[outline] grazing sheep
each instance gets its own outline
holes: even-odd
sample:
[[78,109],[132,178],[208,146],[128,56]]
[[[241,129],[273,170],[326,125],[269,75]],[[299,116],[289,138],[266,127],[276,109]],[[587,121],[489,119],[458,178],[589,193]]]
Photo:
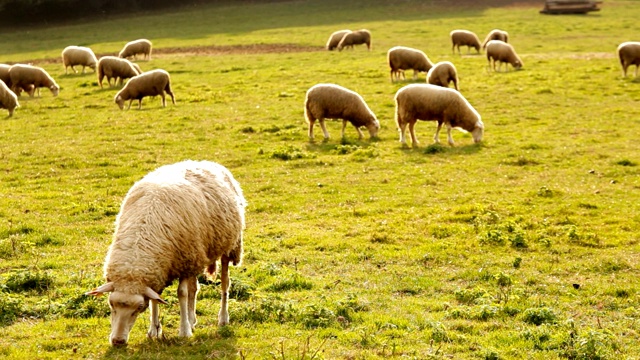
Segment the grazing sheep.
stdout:
[[494,29],[488,33],[482,44],[483,51],[486,47],[489,41],[494,40],[500,40],[506,43],[508,43],[508,33],[505,31],[497,29]]
[[367,128],[372,138],[377,136],[380,125],[375,115],[370,109],[362,97],[355,92],[335,84],[316,84],[307,91],[304,106],[305,118],[309,125],[309,130],[308,134],[310,141],[313,141],[313,129],[315,121],[318,120],[324,135],[325,141],[329,139],[329,134],[325,125],[325,119],[343,119],[342,134],[344,139],[346,125],[348,121],[355,127],[359,135],[359,139],[363,139],[363,134],[359,127],[363,126]]
[[468,54],[471,47],[475,48],[478,54],[480,53],[481,44],[479,39],[476,34],[470,31],[466,30],[454,30],[450,32],[452,44],[452,52],[456,53],[455,52],[456,45],[460,55],[460,46],[468,46]]
[[103,88],[102,82],[105,76],[107,79],[109,86],[111,86],[111,79],[114,79],[114,86],[118,84],[122,84],[124,79],[128,79],[140,74],[133,63],[128,60],[119,58],[114,56],[102,56],[98,62],[97,69],[98,82],[100,87]]
[[326,45],[326,49],[330,51],[334,50],[338,45],[342,39],[346,34],[351,32],[352,31],[347,29],[345,30],[341,30],[333,32],[330,36],[328,40]]
[[73,46],[67,46],[62,52],[62,61],[65,68],[65,74],[69,73],[68,72],[68,67],[72,67],[71,68],[76,74],[77,72],[74,68],[75,65],[82,65],[82,74],[86,73],[85,72],[85,67],[89,67],[95,71],[96,71],[97,59],[94,53],[91,49],[87,47]]
[[433,63],[429,59],[425,53],[420,50],[402,46],[397,46],[388,50],[387,57],[390,68],[390,76],[392,83],[394,80],[394,74],[396,80],[400,80],[400,74],[404,79],[404,70],[413,69],[414,71],[413,79],[416,80],[418,72],[428,72],[433,67]]
[[21,64],[15,64],[10,67],[9,71],[9,75],[12,86],[11,87],[12,91],[17,94],[21,89],[31,89],[26,91],[31,91],[30,96],[34,95],[36,89],[38,91],[38,95],[40,95],[39,90],[40,87],[44,87],[49,88],[53,95],[53,96],[57,96],[60,88],[51,76],[42,68],[34,66]]
[[8,116],[10,117],[13,115],[15,108],[20,107],[17,96],[13,91],[11,91],[4,81],[0,80],[0,108],[8,110],[9,114]]
[[[510,64],[517,70],[523,67],[523,63],[519,56],[516,53],[512,45],[499,40],[492,40],[488,42],[486,49],[487,59],[489,64],[489,68],[495,70],[496,72],[495,65],[498,61],[498,69],[499,71],[503,63]],[[508,65],[505,65],[505,68],[508,72]]]
[[427,75],[427,83],[435,85],[444,87],[448,87],[450,82],[453,82],[454,88],[459,91],[458,84],[458,79],[457,72],[455,66],[451,62],[447,61],[443,61],[435,64],[429,71]]
[[199,287],[197,276],[206,270],[209,275],[215,275],[217,259],[221,260],[221,306],[218,316],[219,327],[228,324],[229,264],[239,265],[242,258],[242,233],[245,226],[244,211],[246,204],[241,188],[227,168],[214,162],[189,160],[158,168],[133,185],[126,196],[117,215],[113,240],[105,259],[104,272],[106,283],[85,294],[97,296],[109,292],[109,305],[111,309],[111,327],[110,342],[113,346],[126,345],[131,330],[138,315],[148,307],[151,299],[150,325],[147,335],[151,338],[160,337],[162,332],[159,316],[159,303],[168,304],[160,296],[163,290],[175,280],[179,278],[178,297],[180,312],[179,337],[191,337],[196,324],[196,297]]
[[627,76],[627,69],[631,64],[636,66],[634,74],[636,78],[638,75],[638,68],[640,65],[640,42],[625,42],[618,45],[617,52],[622,68],[624,78]]
[[460,128],[471,133],[475,143],[481,142],[484,130],[484,126],[478,113],[460,93],[452,89],[429,84],[410,84],[398,90],[395,96],[396,108],[395,119],[400,132],[400,142],[406,146],[405,131],[408,124],[413,147],[418,146],[418,141],[415,134],[414,127],[417,120],[436,120],[438,124],[434,139],[435,143],[439,143],[439,133],[443,123],[447,125],[448,142],[452,147],[454,143],[451,133],[451,128]]
[[166,107],[165,91],[171,96],[172,102],[175,106],[175,99],[170,84],[170,77],[169,73],[161,69],[156,69],[131,78],[127,83],[116,95],[114,99],[116,104],[122,109],[124,108],[124,102],[129,99],[129,105],[127,109],[130,109],[132,101],[135,99],[139,101],[138,109],[141,109],[141,105],[142,99],[146,96],[155,96],[160,95],[162,99],[162,106]]
[[371,35],[369,31],[365,29],[360,29],[362,30],[352,31],[345,34],[337,45],[337,49],[341,52],[343,48],[348,47],[354,48],[354,45],[365,44],[370,52],[371,48]]
[[[7,87],[12,88],[12,84],[10,79],[9,72],[11,65],[5,64],[0,64],[0,79],[5,83]],[[22,91],[26,91],[30,97],[33,97],[35,90],[34,84],[29,84],[24,87],[20,86],[17,90],[16,95],[20,96]]]
[[144,59],[150,60],[152,49],[152,44],[150,40],[144,39],[139,39],[127,43],[120,52],[118,56],[121,58],[126,58],[133,57],[135,60],[137,54],[142,54]]

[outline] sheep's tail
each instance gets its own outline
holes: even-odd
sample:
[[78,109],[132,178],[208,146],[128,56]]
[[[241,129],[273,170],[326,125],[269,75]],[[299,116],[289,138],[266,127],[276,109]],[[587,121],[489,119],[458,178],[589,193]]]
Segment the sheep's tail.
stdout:
[[104,77],[103,63],[98,62],[96,72],[97,72],[98,80],[100,86],[102,89],[102,81]]
[[311,112],[309,108],[309,100],[307,99],[305,100],[304,109],[304,114],[306,123],[310,123],[310,112]]

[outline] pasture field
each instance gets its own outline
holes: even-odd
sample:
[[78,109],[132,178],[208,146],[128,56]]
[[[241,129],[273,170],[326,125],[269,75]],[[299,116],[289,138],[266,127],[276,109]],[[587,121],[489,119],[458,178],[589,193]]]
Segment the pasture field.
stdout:
[[[538,14],[543,2],[513,3],[508,1],[460,2],[401,0],[343,1],[298,0],[271,3],[234,2],[107,19],[98,17],[74,24],[0,31],[0,63],[31,62],[46,69],[62,88],[57,98],[44,88],[39,98],[20,97],[21,106],[10,119],[0,112],[0,359],[264,359],[385,359],[639,359],[640,349],[640,81],[623,77],[614,49],[623,41],[640,41],[640,1],[605,0],[599,13],[559,16]],[[198,323],[192,339],[178,338],[179,317],[175,283],[162,294],[170,304],[161,308],[164,338],[147,340],[148,312],[138,318],[127,347],[112,349],[108,343],[110,324],[107,300],[82,295],[102,283],[102,266],[122,199],[132,184],[154,168],[187,159],[218,161],[230,169],[243,187],[248,203],[244,263],[231,271],[230,325],[218,329],[219,283],[204,281],[198,300]],[[484,118],[484,142],[475,146],[469,134],[453,131],[456,147],[432,144],[435,122],[418,122],[419,148],[402,148],[394,121],[394,93],[412,80],[390,83],[385,51],[398,44],[425,50],[432,61],[451,60],[458,69],[461,91]],[[161,108],[159,97],[144,99],[142,109],[120,111],[113,101],[117,88],[98,88],[95,73],[65,75],[59,56],[65,45],[88,45],[101,55],[117,53],[125,42],[142,36],[155,43],[151,61],[137,61],[144,71],[161,67],[171,73],[177,104]],[[359,139],[351,126],[341,141],[339,121],[327,123],[332,139],[323,143],[316,127],[316,142],[309,142],[302,109],[306,89],[321,82],[337,83],[360,93],[382,122],[378,140]],[[448,32],[461,28],[473,31],[482,39],[493,27],[507,30],[524,63],[523,71],[488,72],[485,54],[452,54]],[[374,47],[332,53],[322,49],[330,33],[342,28],[371,30]]]

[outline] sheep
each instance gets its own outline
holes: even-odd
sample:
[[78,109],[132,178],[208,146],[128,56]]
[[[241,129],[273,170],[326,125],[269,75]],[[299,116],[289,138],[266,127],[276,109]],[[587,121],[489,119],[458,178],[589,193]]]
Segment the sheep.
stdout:
[[114,78],[114,86],[119,83],[122,84],[124,79],[128,79],[140,74],[140,73],[133,64],[133,63],[128,60],[119,58],[114,56],[102,56],[98,62],[97,69],[97,74],[99,86],[103,88],[102,82],[105,76],[110,87],[111,85],[111,79]]
[[43,68],[30,65],[18,64],[10,66],[9,75],[12,86],[11,89],[17,94],[20,89],[30,89],[26,91],[31,91],[30,96],[34,97],[33,95],[37,89],[39,96],[39,88],[44,87],[49,88],[55,98],[58,94],[60,89],[58,85],[54,80]]
[[149,60],[151,59],[152,45],[151,41],[144,39],[139,39],[132,41],[128,42],[119,53],[119,58],[128,58],[132,56],[135,60],[137,54],[143,54],[143,58]]
[[400,142],[406,147],[405,131],[408,124],[413,147],[418,147],[418,141],[415,134],[414,127],[417,120],[434,120],[438,122],[437,128],[434,138],[435,143],[439,143],[439,134],[442,124],[446,124],[449,145],[454,146],[454,142],[451,133],[451,128],[460,128],[471,133],[475,143],[481,142],[484,130],[484,126],[479,114],[460,93],[452,89],[429,84],[409,84],[398,90],[395,96],[396,109],[395,118],[400,134]]
[[459,91],[458,84],[458,79],[457,72],[455,66],[451,62],[447,61],[443,61],[437,63],[431,68],[427,74],[427,83],[444,87],[448,87],[450,82],[453,82],[454,88]]
[[454,30],[450,32],[452,44],[452,52],[455,53],[455,48],[457,45],[458,52],[460,55],[460,46],[468,46],[468,54],[471,47],[475,48],[478,54],[480,53],[481,44],[479,39],[476,34],[470,31],[466,30]]
[[218,326],[229,324],[228,302],[229,286],[229,262],[236,266],[241,263],[243,248],[242,234],[245,227],[244,211],[246,202],[239,184],[228,169],[216,162],[187,160],[158,168],[134,184],[126,195],[116,219],[113,239],[106,256],[104,266],[105,284],[84,294],[98,296],[108,292],[111,311],[111,327],[110,342],[112,346],[126,345],[131,330],[138,315],[148,307],[151,299],[150,325],[147,335],[151,338],[161,337],[162,327],[159,320],[159,303],[168,304],[159,294],[175,280],[179,278],[178,297],[180,312],[179,337],[191,337],[196,324],[196,297],[199,287],[197,276],[205,270],[211,276],[215,276],[217,259],[221,261],[221,305],[218,317]]
[[342,138],[344,138],[346,125],[348,121],[355,127],[359,135],[359,139],[363,139],[363,134],[359,127],[365,126],[368,130],[371,138],[376,138],[380,125],[375,115],[370,109],[362,97],[355,92],[335,84],[316,84],[307,91],[304,104],[304,110],[305,118],[309,125],[308,137],[311,142],[313,142],[313,129],[316,119],[319,123],[323,132],[325,141],[329,140],[329,134],[325,125],[325,118],[343,120],[342,131]]
[[[487,43],[486,51],[489,68],[495,70],[496,72],[495,65],[498,61],[498,69],[499,71],[503,63],[507,63],[512,65],[517,70],[523,68],[523,63],[519,56],[516,53],[512,45],[499,40],[492,40]],[[505,65],[505,68],[508,72],[508,65]]]
[[627,69],[631,64],[636,66],[634,74],[636,78],[638,75],[638,68],[640,65],[640,42],[624,42],[619,45],[617,49],[617,53],[621,64],[623,73],[623,77],[627,77]]
[[482,44],[483,51],[486,47],[489,41],[494,40],[500,40],[506,43],[508,43],[508,33],[505,31],[498,29],[494,29],[488,33],[484,40]]
[[0,108],[7,109],[9,113],[9,117],[13,116],[15,108],[20,107],[17,96],[5,83],[4,81],[0,80]]
[[345,34],[337,45],[337,49],[341,52],[343,48],[348,47],[354,48],[354,45],[365,44],[370,52],[371,48],[371,35],[369,31],[365,29],[360,29],[362,30],[353,31]]
[[326,49],[330,51],[334,50],[338,45],[344,36],[346,34],[351,32],[351,30],[345,29],[346,30],[341,30],[333,32],[330,36],[326,44]]
[[[7,87],[12,88],[12,84],[10,79],[9,72],[11,65],[5,64],[0,64],[0,79],[5,83]],[[27,85],[21,86],[17,89],[16,95],[20,96],[22,91],[26,91],[30,97],[33,97],[35,90],[34,84],[29,84]]]
[[391,82],[394,82],[394,74],[396,80],[399,80],[401,73],[404,79],[404,70],[413,69],[414,71],[413,79],[416,80],[418,72],[428,72],[433,67],[433,63],[429,59],[425,53],[420,50],[402,46],[397,46],[388,50],[387,57],[390,68],[391,68],[390,73]]
[[97,59],[94,53],[91,49],[87,47],[73,46],[67,46],[62,52],[62,62],[65,68],[65,74],[69,73],[68,72],[68,67],[71,67],[75,74],[78,71],[74,69],[74,65],[82,65],[82,74],[86,73],[85,72],[85,67],[88,67],[96,71]]
[[116,95],[114,99],[115,103],[119,106],[121,110],[124,108],[124,102],[129,99],[129,105],[127,109],[130,109],[132,101],[135,99],[139,101],[138,109],[141,109],[141,105],[142,99],[146,96],[153,96],[160,95],[162,99],[162,106],[166,107],[165,91],[171,96],[172,102],[175,106],[175,98],[170,85],[170,77],[169,73],[161,69],[156,69],[131,78],[127,83]]

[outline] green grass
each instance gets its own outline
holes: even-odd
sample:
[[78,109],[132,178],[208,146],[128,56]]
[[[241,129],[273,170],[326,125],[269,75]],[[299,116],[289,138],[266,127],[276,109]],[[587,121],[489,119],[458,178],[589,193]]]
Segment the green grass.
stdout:
[[[71,25],[3,31],[0,37],[0,62],[30,61],[45,68],[62,87],[58,98],[43,90],[40,98],[23,98],[13,118],[0,117],[0,357],[16,359],[98,358],[115,359],[201,358],[372,359],[383,358],[526,359],[635,359],[640,351],[639,241],[640,237],[640,155],[637,136],[640,131],[640,82],[623,76],[614,50],[621,41],[636,40],[640,2],[605,0],[600,12],[579,16],[538,15],[542,5],[447,7],[419,1],[299,1],[259,4],[205,6],[127,18],[96,19]],[[139,317],[126,349],[111,349],[107,342],[110,329],[107,301],[81,295],[102,282],[102,266],[120,204],[130,185],[156,167],[186,159],[209,159],[227,166],[242,185],[248,202],[244,265],[232,269],[231,325],[218,329],[219,285],[210,281],[203,285],[198,302],[198,323],[193,339],[177,338],[179,319],[175,284],[162,294],[169,304],[161,310],[165,339],[146,340],[147,316]],[[416,126],[420,149],[401,148],[393,117],[395,91],[410,82],[390,83],[385,50],[397,44],[422,48],[433,61],[451,60],[459,71],[461,91],[481,114],[486,127],[484,142],[475,146],[470,135],[454,131],[455,147],[433,145],[434,122],[421,122]],[[126,41],[143,36],[154,41],[153,60],[139,62],[144,71],[161,67],[171,73],[177,104],[161,108],[159,98],[144,99],[142,110],[120,111],[113,100],[117,88],[99,89],[95,75],[65,75],[58,55],[66,45],[88,45],[101,54],[116,53]],[[304,93],[311,85],[331,81],[360,92],[381,121],[380,139],[359,141],[353,127],[341,141],[339,121],[327,123],[332,139],[309,143],[303,116]],[[525,66],[521,72],[487,73],[485,55],[452,55],[447,33],[456,28],[470,29],[482,37],[493,28],[506,29]],[[339,28],[367,28],[372,32],[373,49],[336,52],[321,51],[330,33]],[[234,51],[234,45],[261,44],[251,51]]]

